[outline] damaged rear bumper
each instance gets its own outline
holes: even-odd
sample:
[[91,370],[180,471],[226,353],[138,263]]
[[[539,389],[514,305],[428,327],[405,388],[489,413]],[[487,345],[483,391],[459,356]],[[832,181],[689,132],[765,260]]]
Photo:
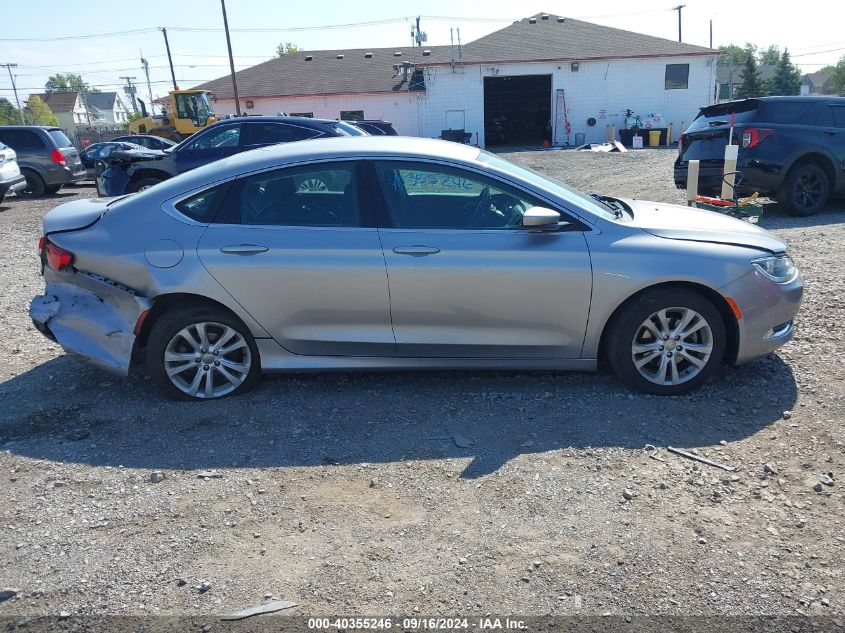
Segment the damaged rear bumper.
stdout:
[[78,271],[71,273],[57,273],[48,269],[45,273],[46,288],[44,295],[33,297],[29,312],[35,327],[60,345],[68,353],[111,373],[122,376],[128,375],[136,336],[134,329],[141,315],[152,307],[149,300],[136,294],[130,289],[97,276]]

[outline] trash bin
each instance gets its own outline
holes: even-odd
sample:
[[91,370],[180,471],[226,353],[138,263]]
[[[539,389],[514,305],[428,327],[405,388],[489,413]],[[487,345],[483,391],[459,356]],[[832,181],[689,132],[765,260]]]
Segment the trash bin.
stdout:
[[574,138],[574,144],[576,147],[580,147],[586,143],[585,138],[585,133],[575,133]]
[[660,144],[661,130],[649,130],[649,147],[658,147]]

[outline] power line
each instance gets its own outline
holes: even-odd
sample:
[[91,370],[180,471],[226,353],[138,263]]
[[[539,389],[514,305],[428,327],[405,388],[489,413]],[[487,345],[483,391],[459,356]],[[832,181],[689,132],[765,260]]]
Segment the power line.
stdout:
[[841,48],[838,48],[819,51],[809,53],[795,54],[790,54],[791,57],[800,57],[811,56],[821,54],[841,51],[845,50],[845,46]]
[[44,38],[4,38],[4,41],[33,42],[64,41],[79,39],[91,39],[118,36],[151,32],[157,30],[150,26],[149,28],[103,33],[79,35]]

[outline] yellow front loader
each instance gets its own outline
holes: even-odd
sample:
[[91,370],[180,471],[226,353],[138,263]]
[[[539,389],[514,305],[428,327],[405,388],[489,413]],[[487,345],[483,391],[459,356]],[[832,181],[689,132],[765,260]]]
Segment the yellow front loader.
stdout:
[[149,134],[158,136],[178,142],[218,120],[215,116],[209,100],[209,90],[174,90],[170,92],[167,106],[162,107],[162,114],[152,116],[148,115],[145,104],[141,101],[142,118],[130,122],[128,128],[130,134]]

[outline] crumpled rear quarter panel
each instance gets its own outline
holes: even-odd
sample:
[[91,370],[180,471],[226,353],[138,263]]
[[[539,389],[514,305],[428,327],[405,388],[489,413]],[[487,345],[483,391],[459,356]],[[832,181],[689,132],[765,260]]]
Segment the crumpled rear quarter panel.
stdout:
[[128,375],[135,338],[134,329],[140,314],[152,306],[149,300],[118,284],[110,283],[102,278],[82,272],[62,273],[46,269],[45,274],[46,289],[44,295],[36,296],[30,305],[30,316],[40,329],[48,329],[65,351],[107,371],[122,376]]

